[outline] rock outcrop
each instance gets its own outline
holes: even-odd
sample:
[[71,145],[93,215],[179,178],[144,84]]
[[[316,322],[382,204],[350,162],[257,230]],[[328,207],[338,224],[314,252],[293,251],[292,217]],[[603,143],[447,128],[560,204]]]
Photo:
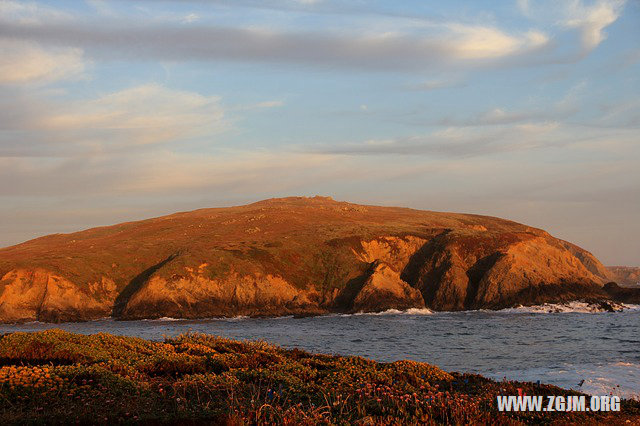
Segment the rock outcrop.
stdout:
[[370,273],[356,295],[351,306],[351,310],[355,312],[377,312],[394,309],[424,308],[424,300],[419,290],[410,286],[409,284],[401,279],[400,274],[389,265],[375,261],[373,265]]
[[0,321],[76,321],[103,317],[128,318],[305,315],[333,312],[354,312],[427,307],[436,310],[461,310],[576,300],[605,300],[616,295],[602,288],[613,276],[593,255],[577,246],[555,238],[544,231],[502,219],[482,216],[350,204],[320,197],[299,198],[273,199],[240,207],[199,210],[68,234],[55,234],[0,250]]
[[620,302],[634,304],[640,304],[640,288],[638,287],[631,288],[627,287],[622,287],[618,285],[614,282],[610,282],[604,285],[604,290],[616,300]]
[[114,301],[117,295],[115,282],[103,276],[99,282],[89,282],[85,287],[73,283],[61,276],[42,269],[37,268],[32,270],[26,269],[18,269],[12,270],[2,276],[2,292],[0,296],[0,319],[7,321],[43,321],[47,322],[76,321],[102,317],[110,315]]

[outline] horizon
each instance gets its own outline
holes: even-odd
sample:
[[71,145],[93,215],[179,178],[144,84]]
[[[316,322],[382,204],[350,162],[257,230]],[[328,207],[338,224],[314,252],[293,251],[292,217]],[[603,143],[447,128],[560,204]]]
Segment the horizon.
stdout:
[[616,0],[558,2],[521,0],[481,3],[461,1],[430,5],[415,1],[346,4],[329,0],[209,1],[46,1],[24,2],[0,0],[0,247],[11,246],[44,235],[70,232],[197,209],[241,205],[281,196],[322,194],[353,203],[494,216],[539,228],[590,251],[605,265],[640,266],[640,173],[639,169],[640,89],[640,2]]

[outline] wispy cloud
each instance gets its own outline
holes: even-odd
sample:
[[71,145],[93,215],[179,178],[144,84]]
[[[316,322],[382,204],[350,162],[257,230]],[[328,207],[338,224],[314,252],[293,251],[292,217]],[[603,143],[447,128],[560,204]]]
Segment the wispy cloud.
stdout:
[[[212,137],[229,127],[229,123],[225,119],[219,96],[201,96],[196,93],[171,89],[155,84],[147,84],[105,94],[97,98],[73,101],[64,100],[54,97],[37,97],[18,93],[11,101],[12,108],[0,110],[0,120],[5,131],[0,133],[0,156],[38,155],[47,156],[73,156],[83,152],[87,154],[126,149],[134,149],[138,146],[171,142],[186,142],[194,138],[205,136]],[[30,143],[24,144],[25,138]]]
[[[55,159],[45,158],[28,158],[10,159],[0,157],[0,196],[50,196],[59,197],[74,196],[79,197],[105,195],[110,197],[127,195],[153,197],[164,194],[171,195],[212,191],[225,191],[243,193],[293,190],[322,179],[328,182],[336,168],[341,168],[336,164],[332,165],[333,159],[325,155],[239,151],[223,155],[179,153],[167,150],[155,150],[141,153]],[[290,179],[293,173],[297,179]]]
[[625,0],[599,0],[591,6],[585,6],[582,1],[575,0],[568,3],[568,15],[564,24],[571,28],[576,28],[580,33],[582,48],[583,52],[589,52],[599,45],[606,37],[605,28],[617,20],[625,4]]
[[44,49],[36,43],[9,39],[0,39],[0,85],[10,85],[32,83],[43,84],[58,80],[81,77],[85,70],[86,62],[83,57],[82,49],[64,47]]
[[553,121],[546,122],[526,122],[518,124],[505,123],[495,127],[474,126],[460,127],[450,127],[424,134],[386,139],[372,139],[359,142],[345,142],[341,144],[302,147],[297,149],[307,152],[351,156],[385,156],[390,155],[461,159],[480,157],[492,157],[496,154],[547,149],[557,149],[570,146],[580,146],[588,150],[606,150],[612,148],[624,151],[629,149],[634,142],[635,128],[619,129],[613,132],[609,129],[594,126],[566,125]]
[[582,0],[559,1],[551,0],[545,0],[533,2],[528,0],[517,0],[518,7],[525,16],[538,23],[555,26],[562,30],[577,31],[579,42],[576,51],[576,58],[570,58],[574,60],[589,53],[603,42],[606,38],[605,29],[616,21],[621,15],[627,0],[596,0],[588,3]]
[[360,32],[356,31],[322,32],[288,31],[242,27],[226,27],[215,25],[193,25],[184,26],[160,25],[149,22],[144,23],[103,20],[99,22],[57,22],[17,23],[12,20],[5,20],[0,27],[0,36],[18,38],[56,45],[75,46],[99,58],[112,58],[174,60],[221,60],[294,63],[325,67],[340,67],[374,69],[419,69],[462,62],[469,65],[535,52],[548,43],[548,37],[540,31],[527,31],[523,33],[509,33],[496,27],[481,25],[465,25],[457,23],[446,23],[433,27],[425,34],[410,32]]
[[[533,28],[522,31],[505,30],[495,23],[464,23],[444,20],[424,22],[406,17],[387,18],[402,21],[391,25],[375,24],[376,31],[366,31],[366,24],[330,31],[262,28],[250,25],[234,25],[226,26],[202,20],[200,15],[193,12],[166,23],[150,18],[132,21],[122,17],[114,19],[105,14],[101,20],[91,22],[54,9],[33,4],[26,6],[6,0],[0,8],[1,36],[82,49],[91,57],[135,60],[204,61],[220,60],[300,64],[328,68],[357,68],[369,70],[419,70],[457,66],[463,67],[564,62],[576,60],[580,57],[554,51],[557,35]],[[590,52],[606,38],[605,28],[617,20],[624,6],[624,0],[601,0],[589,7],[576,0],[564,6],[550,6],[557,16],[545,18],[547,22],[554,19],[560,29],[578,30],[580,36],[580,56]],[[527,2],[519,2],[521,9],[533,15],[536,8]],[[315,8],[316,4],[294,1],[285,7],[301,6]],[[252,7],[258,3],[247,2]]]

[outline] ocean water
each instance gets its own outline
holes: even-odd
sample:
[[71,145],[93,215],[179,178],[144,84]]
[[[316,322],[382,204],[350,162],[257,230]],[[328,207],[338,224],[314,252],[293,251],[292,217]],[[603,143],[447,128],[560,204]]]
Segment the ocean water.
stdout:
[[494,311],[432,312],[428,310],[390,311],[377,314],[332,315],[304,318],[283,317],[266,319],[248,318],[189,320],[166,319],[134,321],[116,321],[109,319],[80,323],[46,324],[37,322],[15,325],[0,325],[0,333],[58,328],[73,332],[89,334],[101,332],[158,340],[189,331],[205,333],[246,340],[263,340],[290,348],[296,347],[313,352],[363,356],[384,362],[407,359],[431,363],[449,371],[472,372],[496,379],[539,381],[596,395],[611,394],[640,399],[640,306],[629,306],[622,312],[595,312],[587,304],[573,303],[569,305],[550,305]]

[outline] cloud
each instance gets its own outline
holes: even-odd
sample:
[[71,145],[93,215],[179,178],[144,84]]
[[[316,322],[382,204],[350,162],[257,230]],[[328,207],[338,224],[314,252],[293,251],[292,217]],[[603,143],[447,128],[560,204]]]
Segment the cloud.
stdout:
[[106,20],[99,22],[60,22],[54,21],[35,24],[23,24],[7,21],[0,26],[0,36],[20,38],[49,44],[80,47],[95,57],[140,60],[220,60],[289,63],[328,67],[338,67],[376,69],[423,69],[427,67],[444,66],[462,62],[468,64],[475,62],[483,63],[530,53],[544,46],[549,39],[545,34],[535,31],[511,34],[490,26],[474,26],[447,23],[423,28],[429,30],[424,34],[408,30],[404,32],[371,32],[363,31],[315,32],[276,30],[251,27],[225,27],[214,25],[159,25],[153,21],[141,23]]
[[12,22],[20,24],[41,24],[45,22],[62,21],[66,21],[72,18],[72,15],[58,9],[46,6],[33,2],[20,2],[9,0],[0,0],[0,19],[7,22]]
[[178,139],[187,139],[194,136],[205,134],[210,135],[212,130],[219,126],[223,117],[223,111],[219,104],[220,97],[208,97],[192,92],[172,90],[156,84],[148,84],[127,89],[105,95],[95,100],[78,102],[70,105],[67,112],[50,115],[42,119],[41,126],[48,131],[86,130],[95,131],[125,131],[129,133],[127,143],[131,145],[163,142]]
[[454,42],[451,44],[451,48],[455,50],[455,54],[458,58],[465,59],[488,59],[505,57],[516,53],[538,48],[543,46],[548,43],[549,39],[545,34],[539,31],[530,31],[516,36],[508,34],[494,27],[480,26],[472,26],[457,24],[451,24],[447,26],[452,30]]
[[[47,158],[28,158],[10,159],[0,157],[0,196],[81,197],[105,195],[112,198],[122,196],[142,196],[151,198],[164,195],[171,196],[217,191],[230,192],[287,191],[318,181],[330,181],[336,166],[330,156],[313,154],[236,151],[223,154],[185,153],[155,149],[133,154],[118,153],[87,158],[83,157],[53,159]],[[297,179],[290,179],[293,174]]]
[[[130,179],[120,181],[113,190],[117,193],[141,193],[145,194],[181,191],[197,191],[201,190],[250,191],[263,190],[284,191],[302,186],[316,180],[321,175],[323,179],[329,179],[332,158],[326,156],[303,153],[284,153],[240,151],[228,152],[223,155],[201,155],[181,154],[167,151],[161,152],[138,159],[135,163],[135,171]],[[295,180],[289,180],[292,174],[297,176]]]
[[380,140],[373,139],[358,143],[347,143],[335,146],[315,148],[309,148],[310,152],[352,156],[369,155],[409,155],[430,156],[450,158],[466,158],[482,156],[488,156],[492,154],[516,150],[529,149],[539,145],[545,140],[541,135],[549,130],[549,127],[530,125],[505,129],[460,128],[452,127],[424,135],[420,135]]
[[625,4],[625,0],[600,0],[590,6],[586,6],[580,1],[575,0],[569,2],[568,13],[568,17],[564,24],[568,27],[577,29],[580,33],[582,48],[583,52],[589,52],[598,46],[606,37],[605,28],[615,22],[620,15]]
[[581,0],[575,0],[560,2],[553,0],[540,1],[535,3],[527,0],[518,0],[518,6],[522,13],[529,18],[555,24],[561,28],[566,28],[578,32],[580,44],[579,48],[581,55],[587,54],[598,46],[606,39],[605,28],[614,23],[620,16],[627,0],[597,0],[588,4]]
[[465,127],[470,126],[489,126],[506,124],[510,124],[528,121],[538,120],[547,120],[561,118],[550,111],[538,111],[534,110],[526,111],[509,111],[502,108],[493,108],[469,118],[461,119],[450,117],[446,117],[438,121],[438,125],[447,126]]
[[199,20],[200,18],[199,14],[191,13],[187,15],[181,20],[181,22],[186,24],[190,24]]
[[[229,127],[219,97],[201,95],[197,93],[170,89],[156,84],[146,84],[102,95],[96,98],[72,101],[59,98],[24,94],[17,91],[11,100],[12,108],[3,108],[0,112],[0,122],[3,126],[0,132],[0,156],[31,156],[60,157],[73,156],[82,153],[86,155],[124,149],[135,149],[140,146],[173,142],[185,143],[195,138],[212,137]],[[0,107],[6,102],[0,100]]]
[[0,85],[11,85],[31,83],[47,83],[58,80],[82,77],[85,70],[85,63],[82,50],[77,48],[53,48],[44,49],[36,43],[25,41],[5,39],[0,39]]
[[[560,31],[577,30],[580,36],[579,56],[558,48],[561,34],[550,34],[534,28],[523,31],[506,30],[495,24],[464,23],[405,16],[386,16],[386,20],[377,19],[386,14],[359,12],[360,23],[346,28],[320,31],[293,29],[275,29],[271,26],[242,25],[222,26],[193,13],[168,20],[150,14],[136,20],[116,19],[105,16],[100,20],[58,12],[54,9],[32,4],[27,6],[12,2],[3,2],[8,13],[0,13],[0,36],[34,41],[54,45],[79,48],[92,57],[102,59],[181,61],[214,61],[219,60],[299,64],[328,69],[339,67],[372,70],[419,70],[456,67],[533,65],[577,61],[607,38],[604,29],[617,20],[624,6],[624,0],[601,0],[589,6],[577,0],[565,3],[552,2],[539,5],[520,0],[517,6],[528,17],[544,15],[543,24],[547,29],[552,21]],[[331,11],[337,5],[322,2],[322,7],[307,2],[292,1],[271,3],[269,7],[283,7],[288,10],[296,5],[320,14],[327,6]],[[244,5],[262,7],[259,2],[247,1]]]
[[[580,146],[582,150],[592,152],[623,152],[630,149],[636,142],[636,128],[613,129],[602,127],[563,124],[555,121],[542,122],[506,123],[496,126],[486,127],[481,125],[461,127],[451,127],[425,134],[385,139],[372,139],[359,142],[348,142],[332,145],[310,146],[299,148],[302,152],[321,153],[358,157],[363,156],[419,156],[440,159],[452,159],[489,158],[500,154]],[[496,113],[499,120],[502,113]]]

